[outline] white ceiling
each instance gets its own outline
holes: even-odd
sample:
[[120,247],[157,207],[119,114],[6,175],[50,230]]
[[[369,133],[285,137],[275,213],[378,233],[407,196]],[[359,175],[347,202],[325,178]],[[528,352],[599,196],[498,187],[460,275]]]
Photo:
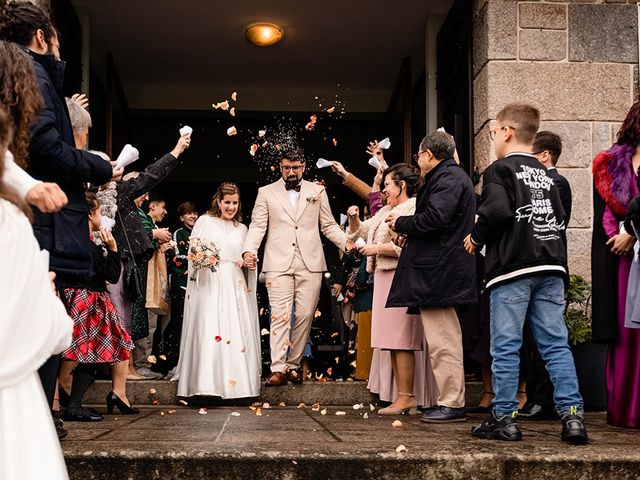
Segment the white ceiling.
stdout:
[[[236,89],[243,109],[272,110],[307,110],[316,103],[314,96],[327,97],[337,94],[348,103],[347,108],[352,111],[384,111],[403,57],[412,56],[415,76],[424,66],[424,22],[429,13],[443,14],[448,10],[452,0],[242,0],[231,1],[210,0],[72,0],[81,19],[83,8],[87,8],[90,22],[92,63],[102,72],[105,52],[112,51],[130,104],[138,108],[183,108],[208,109],[212,101],[222,100]],[[285,27],[285,38],[275,47],[261,48],[249,44],[244,37],[245,26],[256,21],[269,21]]]

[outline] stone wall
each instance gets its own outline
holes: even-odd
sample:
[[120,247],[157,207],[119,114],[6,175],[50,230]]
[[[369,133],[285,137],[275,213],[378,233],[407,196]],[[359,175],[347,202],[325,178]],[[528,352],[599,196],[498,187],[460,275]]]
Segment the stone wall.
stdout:
[[562,136],[564,149],[558,165],[560,172],[570,180],[573,193],[573,212],[568,234],[571,272],[590,278],[590,251],[592,215],[592,190],[591,161],[599,151],[610,146],[620,125],[632,103],[638,99],[638,21],[636,1],[619,0],[527,1],[505,0],[474,0],[474,107],[475,161],[481,172],[495,159],[489,134],[497,113],[505,104],[515,101],[530,102],[540,109],[542,116],[542,129],[554,131]]

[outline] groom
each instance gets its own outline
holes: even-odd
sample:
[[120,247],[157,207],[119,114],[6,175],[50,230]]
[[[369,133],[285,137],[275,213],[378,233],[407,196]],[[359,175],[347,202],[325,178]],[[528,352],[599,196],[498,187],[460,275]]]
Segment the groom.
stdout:
[[[323,272],[327,270],[319,231],[342,250],[346,245],[346,236],[334,220],[324,187],[302,179],[305,169],[305,160],[300,149],[292,149],[283,154],[280,161],[281,179],[259,189],[252,215],[252,219],[245,243],[243,259],[248,268],[255,269],[257,264],[257,251],[266,232],[267,234],[262,270],[265,274],[271,309],[271,375],[267,378],[265,386],[282,386],[289,382],[302,383],[302,375],[299,368],[305,345],[309,336],[319,296]],[[296,315],[292,326],[291,319],[293,310]]]

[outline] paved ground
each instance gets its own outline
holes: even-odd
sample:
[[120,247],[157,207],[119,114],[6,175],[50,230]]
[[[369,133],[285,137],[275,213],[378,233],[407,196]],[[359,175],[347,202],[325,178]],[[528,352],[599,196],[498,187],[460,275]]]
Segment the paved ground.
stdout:
[[[515,443],[491,442],[471,438],[469,430],[481,417],[471,417],[468,422],[448,425],[425,425],[418,416],[401,416],[402,428],[392,428],[393,417],[380,417],[366,407],[357,411],[351,407],[327,407],[326,416],[319,411],[274,405],[258,416],[247,407],[223,407],[209,408],[206,415],[198,414],[198,408],[158,406],[144,407],[138,416],[109,416],[101,423],[68,423],[69,436],[62,444],[72,478],[128,479],[237,478],[241,476],[251,478],[473,478],[481,479],[550,478],[586,479],[591,478],[640,479],[640,433],[607,426],[603,414],[588,414],[587,423],[592,441],[590,445],[577,447],[564,444],[559,440],[560,422],[521,422],[526,440]],[[407,452],[395,452],[400,445],[405,445]],[[337,411],[346,412],[341,416],[336,415]]]

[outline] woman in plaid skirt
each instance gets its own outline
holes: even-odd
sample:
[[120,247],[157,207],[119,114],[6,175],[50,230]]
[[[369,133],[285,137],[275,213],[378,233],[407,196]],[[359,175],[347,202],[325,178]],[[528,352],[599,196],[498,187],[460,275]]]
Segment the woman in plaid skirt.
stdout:
[[[111,365],[112,383],[112,390],[106,398],[108,414],[112,413],[115,405],[124,414],[136,414],[138,410],[131,407],[126,396],[126,378],[130,353],[134,346],[130,336],[125,330],[107,291],[106,282],[117,283],[120,274],[121,265],[116,243],[110,231],[100,228],[100,205],[95,194],[87,193],[87,201],[89,208],[89,223],[90,231],[99,233],[100,245],[92,244],[93,274],[88,280],[65,285],[64,296],[68,305],[69,315],[74,319],[74,326],[72,344],[62,355],[63,363],[59,380],[60,384],[60,404],[66,406],[64,420],[79,421],[99,421],[103,419],[102,415],[93,410],[81,407],[81,401],[86,391],[94,380],[97,367],[101,364],[107,363]],[[70,386],[70,393],[66,393]]]

